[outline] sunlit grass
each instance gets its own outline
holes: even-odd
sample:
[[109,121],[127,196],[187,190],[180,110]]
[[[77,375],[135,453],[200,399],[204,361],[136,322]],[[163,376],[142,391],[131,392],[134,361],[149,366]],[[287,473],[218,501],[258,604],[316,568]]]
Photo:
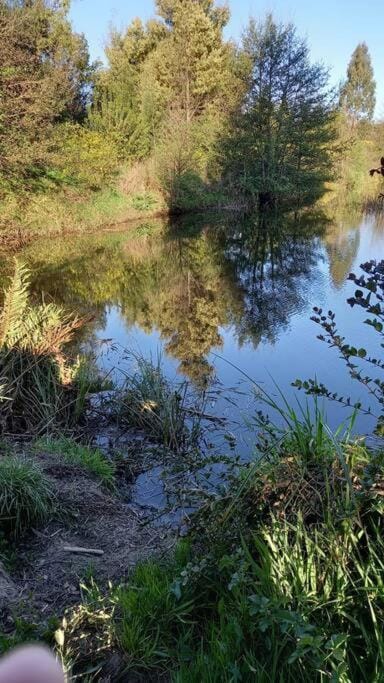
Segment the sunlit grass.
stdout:
[[73,440],[62,436],[59,438],[42,438],[35,442],[33,450],[51,453],[60,456],[63,462],[83,469],[101,481],[106,487],[113,488],[115,484],[115,466],[113,462],[107,459],[99,449],[80,444]]
[[0,529],[7,535],[16,537],[32,527],[42,524],[48,520],[53,510],[54,496],[50,482],[37,465],[30,461],[13,455],[8,455],[0,458]]

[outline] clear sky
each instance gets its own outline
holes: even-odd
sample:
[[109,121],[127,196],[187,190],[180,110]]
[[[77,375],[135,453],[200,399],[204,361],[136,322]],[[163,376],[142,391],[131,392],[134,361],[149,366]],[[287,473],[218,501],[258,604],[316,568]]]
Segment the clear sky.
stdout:
[[[301,36],[305,36],[308,41],[314,61],[321,61],[331,68],[332,83],[337,83],[344,77],[350,56],[357,44],[363,41],[367,43],[371,54],[377,85],[377,102],[376,115],[384,119],[384,0],[273,0],[269,2],[254,0],[228,0],[231,11],[231,21],[226,30],[226,36],[238,39],[250,16],[259,17],[271,10],[277,19],[293,21]],[[145,20],[154,15],[154,0],[72,0],[71,16],[75,29],[85,34],[89,43],[92,59],[103,58],[103,46],[111,24],[121,28],[138,16]]]

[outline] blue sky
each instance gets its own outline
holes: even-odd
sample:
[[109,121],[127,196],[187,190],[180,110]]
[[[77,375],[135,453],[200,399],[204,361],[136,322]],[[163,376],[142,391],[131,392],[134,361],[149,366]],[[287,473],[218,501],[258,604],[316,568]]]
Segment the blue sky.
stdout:
[[[255,0],[228,0],[231,11],[231,21],[226,30],[226,36],[238,39],[250,16],[260,17],[270,10],[278,19],[294,21],[300,34],[308,39],[312,57],[316,61],[321,61],[331,68],[332,82],[337,83],[344,77],[349,59],[358,42],[365,41],[368,45],[371,54],[377,85],[377,102],[376,115],[384,119],[384,0],[276,0],[266,3]],[[71,17],[76,30],[85,33],[89,44],[92,58],[103,58],[103,46],[111,24],[121,28],[137,16],[145,20],[154,15],[154,0],[72,0]]]

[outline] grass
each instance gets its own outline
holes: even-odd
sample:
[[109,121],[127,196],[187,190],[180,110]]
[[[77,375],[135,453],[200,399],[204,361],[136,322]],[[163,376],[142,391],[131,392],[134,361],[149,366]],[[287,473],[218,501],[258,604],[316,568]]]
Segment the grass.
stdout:
[[[51,234],[70,233],[82,233],[100,228],[107,227],[114,223],[133,220],[152,215],[156,212],[166,211],[167,207],[160,192],[140,192],[122,191],[118,186],[118,181],[116,187],[106,186],[100,189],[91,191],[69,186],[63,191],[54,190],[31,194],[28,201],[21,211],[16,196],[13,202],[9,200],[0,204],[3,218],[0,225],[0,234],[3,233],[5,241],[12,234],[17,235],[21,230],[24,238]],[[7,229],[1,230],[2,225]]]
[[183,382],[174,388],[165,377],[161,367],[161,357],[155,363],[140,356],[134,356],[136,370],[132,375],[127,377],[123,388],[120,417],[132,426],[142,429],[152,438],[164,446],[176,452],[184,451],[197,445],[200,433],[200,424],[199,413],[203,409],[193,408],[192,414],[198,416],[188,421],[191,404],[188,382]]
[[25,531],[35,526],[41,525],[48,520],[53,510],[54,500],[53,493],[49,481],[37,465],[25,459],[14,456],[2,456],[0,460],[0,527],[6,536],[18,537]]
[[115,467],[114,463],[107,459],[99,449],[95,449],[78,443],[72,439],[67,438],[63,436],[59,438],[42,438],[35,442],[34,446],[34,450],[43,451],[59,455],[64,462],[81,468],[101,481],[103,485],[109,488],[113,488],[115,484]]

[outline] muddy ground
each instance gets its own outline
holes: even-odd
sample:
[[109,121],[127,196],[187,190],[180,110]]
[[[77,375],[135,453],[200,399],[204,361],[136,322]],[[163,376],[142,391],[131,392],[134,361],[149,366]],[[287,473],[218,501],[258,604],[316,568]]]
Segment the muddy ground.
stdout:
[[[50,480],[57,500],[57,506],[54,517],[45,527],[33,530],[18,543],[14,550],[14,560],[0,576],[0,618],[4,628],[11,632],[16,618],[40,624],[49,620],[53,616],[60,618],[64,615],[65,610],[81,601],[81,585],[92,579],[102,588],[107,586],[109,581],[116,583],[123,582],[137,562],[149,557],[169,554],[175,543],[177,532],[153,524],[145,511],[130,503],[130,485],[122,475],[117,478],[116,491],[108,491],[94,478],[80,468],[60,462],[60,456],[47,453],[29,455],[36,459]],[[84,548],[84,552],[78,553],[67,548]],[[97,555],[85,550],[99,550]]]

